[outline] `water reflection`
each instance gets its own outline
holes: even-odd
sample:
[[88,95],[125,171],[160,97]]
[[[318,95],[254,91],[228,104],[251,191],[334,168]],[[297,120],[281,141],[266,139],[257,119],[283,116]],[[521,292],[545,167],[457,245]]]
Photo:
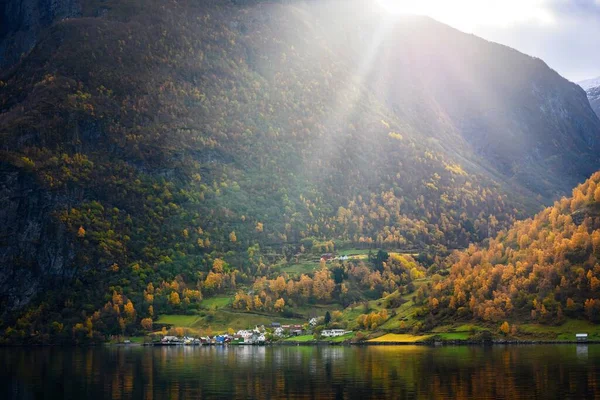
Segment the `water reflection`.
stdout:
[[82,349],[43,348],[39,349],[0,348],[0,399],[61,398],[91,399],[104,398],[123,399],[136,398],[149,399],[208,398],[363,399],[473,399],[600,398],[598,376],[600,372],[600,346],[565,345],[561,346],[429,347],[410,346],[390,347],[217,347],[109,347]]
[[577,358],[581,360],[587,360],[588,358],[588,345],[586,344],[578,344],[576,347]]

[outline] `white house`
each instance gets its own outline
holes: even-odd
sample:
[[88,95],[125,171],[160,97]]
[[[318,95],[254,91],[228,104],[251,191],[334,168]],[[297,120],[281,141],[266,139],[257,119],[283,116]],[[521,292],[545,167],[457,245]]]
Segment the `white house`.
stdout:
[[309,324],[312,326],[316,326],[318,322],[318,319],[315,317],[314,317],[309,320]]
[[326,330],[323,330],[320,334],[324,337],[335,337],[342,336],[348,333],[351,333],[351,331],[347,331],[343,329],[330,329]]
[[576,336],[576,340],[579,341],[587,341],[588,337],[588,334],[586,333],[577,333]]
[[251,338],[253,334],[253,332],[249,330],[240,330],[237,332],[237,336],[242,337],[244,340],[247,339]]
[[178,343],[182,341],[176,336],[164,336],[161,340],[162,343]]
[[263,344],[266,342],[266,338],[264,334],[255,332],[249,337],[244,339],[244,344]]

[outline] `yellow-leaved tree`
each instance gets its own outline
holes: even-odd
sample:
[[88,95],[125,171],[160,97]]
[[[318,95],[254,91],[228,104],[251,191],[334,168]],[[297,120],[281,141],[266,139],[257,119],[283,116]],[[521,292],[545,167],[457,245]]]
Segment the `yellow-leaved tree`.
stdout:
[[153,322],[151,318],[145,318],[141,320],[141,325],[143,329],[147,331],[151,331],[152,330]]
[[510,331],[510,326],[508,322],[506,321],[501,325],[500,330],[504,335],[508,335]]
[[173,305],[179,305],[180,303],[180,297],[178,293],[173,291],[169,297],[169,303]]
[[274,307],[276,311],[281,312],[283,311],[285,304],[285,302],[283,298],[279,298],[279,299],[275,301]]

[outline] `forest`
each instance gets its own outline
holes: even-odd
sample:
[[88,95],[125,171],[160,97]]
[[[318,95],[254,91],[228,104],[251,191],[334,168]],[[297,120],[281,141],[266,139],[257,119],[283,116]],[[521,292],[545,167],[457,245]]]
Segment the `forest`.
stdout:
[[[42,343],[101,342],[118,335],[141,335],[157,328],[160,315],[196,315],[209,309],[207,300],[226,295],[229,310],[295,318],[316,305],[341,312],[345,323],[370,331],[396,316],[394,311],[409,300],[414,307],[409,319],[391,330],[426,331],[452,318],[498,323],[519,318],[554,325],[569,317],[600,321],[600,231],[600,173],[575,189],[571,199],[564,198],[531,219],[523,219],[542,209],[549,200],[514,178],[503,176],[479,156],[457,153],[416,124],[396,113],[368,84],[359,81],[318,29],[296,29],[306,23],[304,10],[286,5],[252,5],[153,1],[147,3],[107,1],[104,18],[93,18],[96,2],[86,2],[82,18],[67,19],[49,27],[46,35],[20,63],[0,76],[0,171],[42,197],[46,205],[34,240],[9,241],[27,234],[35,198],[7,192],[6,209],[15,209],[15,223],[7,227],[0,300],[1,343]],[[64,242],[59,244],[61,268],[50,268],[42,262],[54,230],[64,232]],[[365,257],[341,261],[319,261],[322,253],[361,252]],[[285,270],[305,262],[312,262],[315,268],[296,274]],[[386,303],[381,309],[371,307],[373,302]]]

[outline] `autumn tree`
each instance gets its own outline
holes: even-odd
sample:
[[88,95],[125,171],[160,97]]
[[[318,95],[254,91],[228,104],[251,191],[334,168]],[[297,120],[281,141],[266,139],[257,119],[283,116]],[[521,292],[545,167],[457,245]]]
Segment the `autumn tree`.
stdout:
[[331,279],[329,270],[323,268],[316,272],[313,281],[313,293],[316,299],[324,301],[331,299],[331,295],[335,287],[335,282]]
[[284,308],[285,304],[285,302],[283,298],[279,298],[279,299],[275,301],[274,307],[277,312],[282,312]]
[[144,330],[148,331],[152,331],[153,324],[153,320],[150,318],[145,318],[141,320],[141,325]]
[[176,306],[180,304],[180,297],[178,293],[174,291],[174,292],[171,293],[169,297],[169,303]]
[[133,303],[129,300],[128,300],[124,307],[124,311],[127,321],[130,323],[134,321],[136,312]]
[[506,321],[500,326],[500,330],[504,335],[508,335],[510,331],[510,326],[508,322]]

